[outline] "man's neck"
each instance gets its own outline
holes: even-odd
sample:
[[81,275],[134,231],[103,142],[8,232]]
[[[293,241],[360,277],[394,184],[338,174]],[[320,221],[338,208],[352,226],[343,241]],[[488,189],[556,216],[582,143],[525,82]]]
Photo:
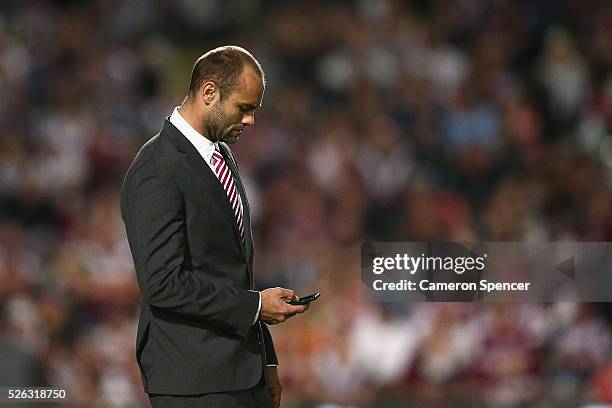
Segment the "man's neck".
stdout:
[[179,106],[178,110],[182,118],[195,130],[201,135],[205,137],[210,140],[203,127],[202,126],[201,122],[190,105],[185,102]]

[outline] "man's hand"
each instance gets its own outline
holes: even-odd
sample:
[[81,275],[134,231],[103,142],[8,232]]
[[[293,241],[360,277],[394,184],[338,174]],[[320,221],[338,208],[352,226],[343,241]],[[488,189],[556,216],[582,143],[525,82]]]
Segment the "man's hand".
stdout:
[[266,366],[264,370],[266,381],[268,391],[272,399],[275,408],[279,408],[280,407],[282,388],[278,374],[277,367],[273,366]]
[[261,306],[259,319],[268,324],[274,325],[283,322],[294,315],[308,310],[309,305],[290,305],[283,301],[283,299],[296,299],[297,297],[293,290],[278,287],[264,290],[261,293]]

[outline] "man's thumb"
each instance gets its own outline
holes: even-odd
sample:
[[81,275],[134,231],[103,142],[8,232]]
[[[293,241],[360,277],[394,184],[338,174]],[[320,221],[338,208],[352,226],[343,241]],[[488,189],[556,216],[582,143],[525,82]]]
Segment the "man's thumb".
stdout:
[[294,291],[290,289],[280,288],[281,290],[281,296],[282,298],[293,299],[296,297]]

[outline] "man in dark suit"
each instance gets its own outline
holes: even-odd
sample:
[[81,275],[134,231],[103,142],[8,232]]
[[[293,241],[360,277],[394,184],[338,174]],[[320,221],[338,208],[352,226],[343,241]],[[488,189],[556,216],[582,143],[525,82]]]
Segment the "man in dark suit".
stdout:
[[261,106],[265,84],[265,77],[260,65],[250,53],[240,47],[226,46],[209,51],[195,62],[187,97],[165,122],[161,131],[142,147],[128,170],[121,190],[121,209],[142,295],[136,346],[136,353],[144,386],[153,407],[268,407],[280,405],[280,383],[276,367],[278,363],[267,324],[278,324],[309,307],[289,305],[284,300],[297,298],[290,289],[272,288],[259,292],[255,290],[253,274],[253,245],[248,202],[233,155],[226,144],[236,142],[246,127],[254,124],[254,111]]

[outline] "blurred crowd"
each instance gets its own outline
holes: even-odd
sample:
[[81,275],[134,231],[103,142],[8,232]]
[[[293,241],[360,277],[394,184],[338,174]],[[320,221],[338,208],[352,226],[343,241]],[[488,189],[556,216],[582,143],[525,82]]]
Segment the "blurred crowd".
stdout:
[[612,403],[612,306],[586,303],[514,304],[431,303],[381,306],[363,301],[360,277],[361,241],[611,241],[612,233],[612,3],[605,1],[419,0],[291,1],[101,0],[77,1],[3,0],[0,7],[0,269],[0,385],[43,384],[66,389],[75,407],[148,407],[135,361],[135,333],[140,296],[119,210],[118,191],[127,167],[140,146],[160,129],[164,119],[186,94],[191,66],[200,54],[223,43],[245,46],[260,60],[269,78],[263,108],[234,149],[251,202],[255,233],[255,268],[259,287],[286,286],[300,294],[323,293],[308,313],[273,328],[287,408],[336,407],[392,408],[397,407],[572,407]]

